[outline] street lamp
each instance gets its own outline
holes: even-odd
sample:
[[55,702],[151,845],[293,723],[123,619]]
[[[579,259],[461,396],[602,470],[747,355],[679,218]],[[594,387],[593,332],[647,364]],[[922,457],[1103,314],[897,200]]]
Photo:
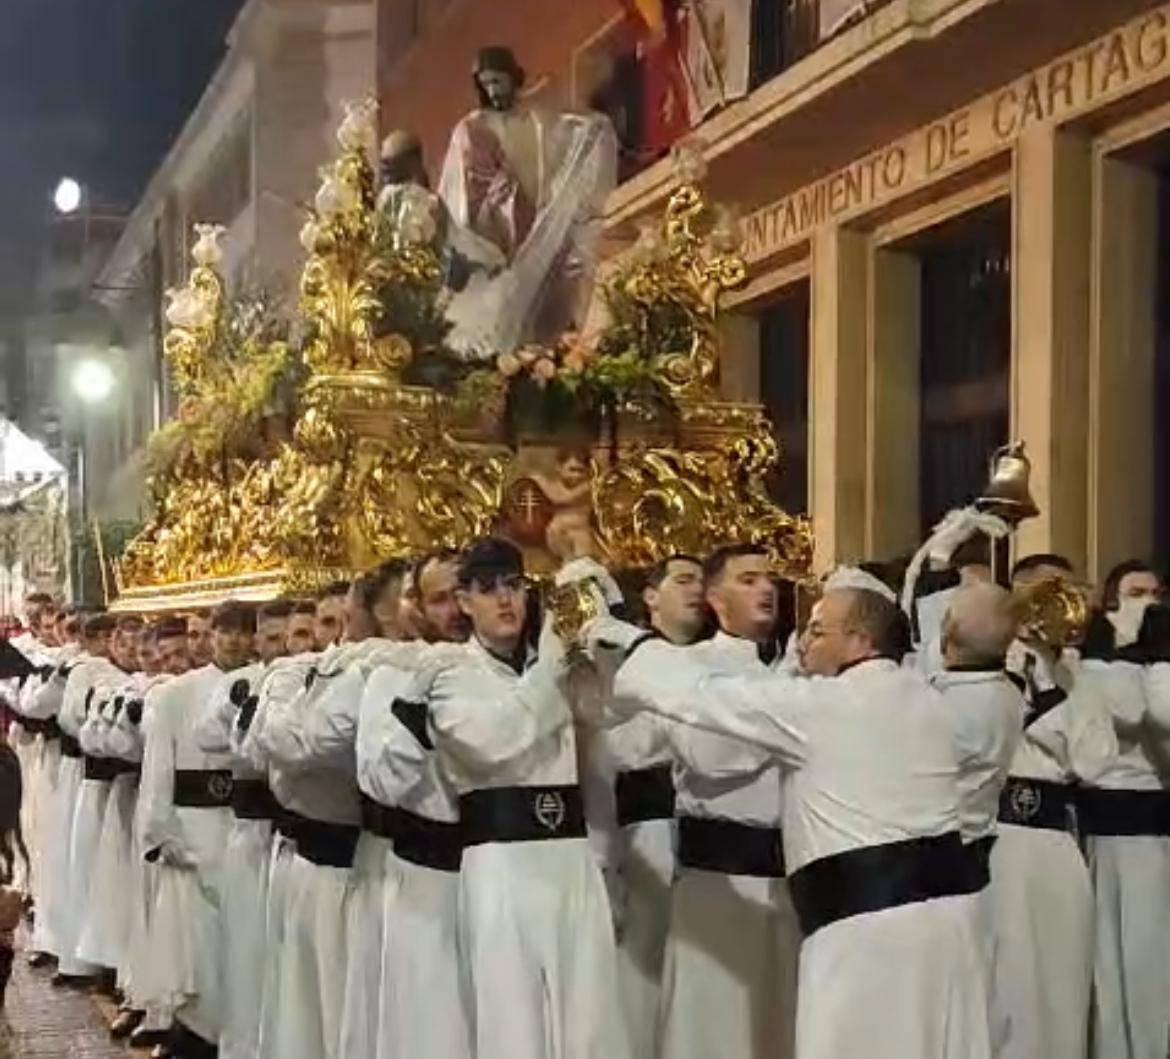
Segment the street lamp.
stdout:
[[73,372],[72,381],[74,393],[86,404],[97,404],[106,400],[113,390],[115,381],[112,369],[105,361],[93,358],[88,358],[78,363]]
[[83,193],[81,185],[74,178],[64,177],[58,184],[54,192],[53,203],[58,212],[63,215],[70,215],[76,212],[81,205]]

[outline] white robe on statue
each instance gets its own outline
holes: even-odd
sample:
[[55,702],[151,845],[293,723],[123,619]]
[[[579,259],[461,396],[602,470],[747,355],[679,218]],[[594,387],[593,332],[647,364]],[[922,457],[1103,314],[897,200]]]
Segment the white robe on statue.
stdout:
[[[432,689],[430,723],[443,774],[460,796],[461,819],[466,831],[468,804],[494,804],[502,788],[513,789],[512,823],[542,837],[508,841],[481,840],[465,846],[460,877],[460,938],[470,977],[475,1056],[479,1059],[616,1059],[630,1054],[617,989],[613,927],[605,885],[582,826],[566,828],[578,780],[575,735],[569,708],[560,684],[564,661],[549,653],[521,675],[474,640],[462,648],[463,661],[439,674]],[[515,805],[526,805],[522,821]]]
[[[616,705],[648,708],[672,719],[757,744],[774,753],[784,772],[783,826],[785,857],[790,883],[803,870],[849,852],[913,840],[959,841],[957,766],[951,726],[939,697],[917,673],[885,660],[864,661],[834,679],[718,675],[687,650],[652,641],[637,649],[616,675]],[[837,918],[805,938],[800,955],[796,1048],[797,1059],[836,1059],[860,1055],[872,1059],[985,1059],[989,1054],[986,979],[978,938],[977,895],[968,891]]]
[[231,808],[176,805],[176,770],[205,772],[231,769],[228,755],[203,753],[193,735],[205,703],[226,676],[217,666],[208,665],[173,679],[158,689],[144,718],[145,742],[141,788],[141,843],[148,857],[158,857],[158,887],[152,931],[167,958],[153,987],[151,1000],[174,1007],[178,1021],[206,1041],[217,1042],[222,1024],[223,1008],[219,913],[222,906],[224,857],[232,820]]

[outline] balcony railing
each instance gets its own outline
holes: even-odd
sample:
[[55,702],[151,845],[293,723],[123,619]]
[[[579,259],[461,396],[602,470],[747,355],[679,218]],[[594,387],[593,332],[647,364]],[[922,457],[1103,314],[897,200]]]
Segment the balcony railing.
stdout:
[[753,5],[751,43],[751,83],[753,88],[776,76],[819,47],[826,41],[893,0],[757,0]]

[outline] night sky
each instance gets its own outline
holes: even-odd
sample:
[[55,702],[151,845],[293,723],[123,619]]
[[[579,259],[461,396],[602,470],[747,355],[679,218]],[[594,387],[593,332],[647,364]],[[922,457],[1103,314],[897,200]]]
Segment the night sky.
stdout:
[[26,302],[30,256],[35,250],[54,186],[63,175],[71,175],[90,188],[95,201],[116,204],[128,213],[192,109],[225,50],[225,37],[244,0],[3,0],[0,18],[0,314],[8,317]]

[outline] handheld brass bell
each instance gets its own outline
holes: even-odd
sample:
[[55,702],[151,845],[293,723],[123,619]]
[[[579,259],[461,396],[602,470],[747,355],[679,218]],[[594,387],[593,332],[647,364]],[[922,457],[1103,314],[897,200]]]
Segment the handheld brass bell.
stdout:
[[990,480],[983,494],[976,500],[975,505],[979,511],[995,515],[1013,526],[1024,520],[1039,515],[1039,510],[1030,493],[1029,486],[1031,464],[1024,451],[1024,442],[1015,441],[998,449],[992,456]]

